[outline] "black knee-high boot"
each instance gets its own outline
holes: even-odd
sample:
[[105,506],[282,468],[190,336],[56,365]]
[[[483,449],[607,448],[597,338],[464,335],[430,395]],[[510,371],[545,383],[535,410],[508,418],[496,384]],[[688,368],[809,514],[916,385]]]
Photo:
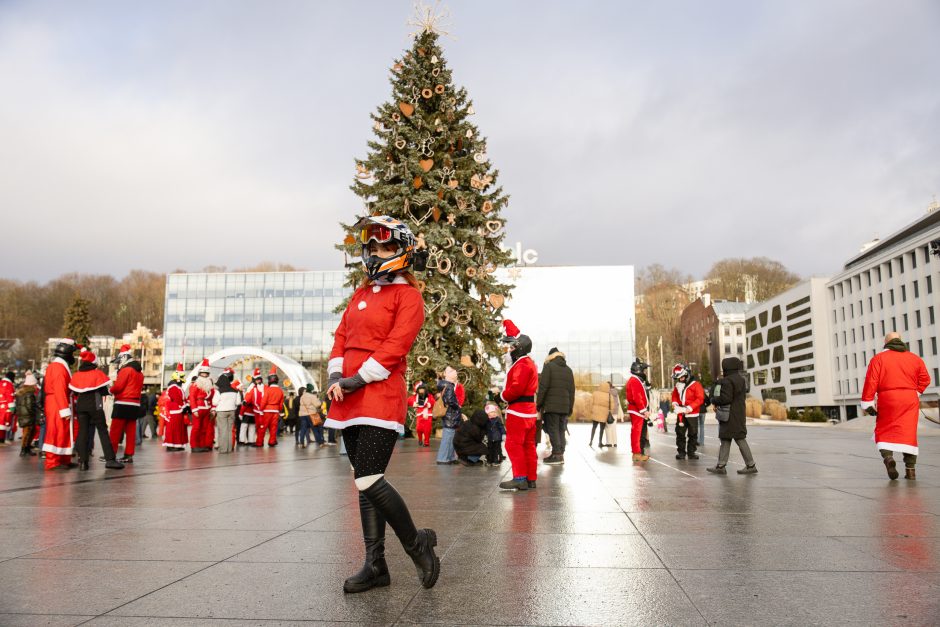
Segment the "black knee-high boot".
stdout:
[[432,588],[438,579],[440,568],[440,561],[434,551],[437,541],[436,533],[430,529],[416,529],[406,504],[398,492],[384,477],[362,492],[393,529],[406,552],[413,560],[423,587]]
[[382,587],[390,585],[390,577],[385,557],[385,532],[386,520],[361,491],[359,497],[359,504],[365,550],[365,562],[359,572],[345,580],[343,588],[345,593],[354,593],[366,591],[375,587]]

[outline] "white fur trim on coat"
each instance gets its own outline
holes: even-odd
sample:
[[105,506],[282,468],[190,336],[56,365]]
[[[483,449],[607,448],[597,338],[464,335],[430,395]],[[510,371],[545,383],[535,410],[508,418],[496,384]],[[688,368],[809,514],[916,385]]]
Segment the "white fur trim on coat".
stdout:
[[881,450],[887,450],[895,452],[912,454],[914,455],[918,455],[918,447],[911,445],[887,442],[879,442],[875,442],[876,449]]
[[345,358],[341,357],[329,359],[328,366],[328,374],[338,373],[342,375],[343,369],[344,359]]
[[875,402],[873,401],[861,401],[860,404],[861,408],[863,412],[868,409],[871,408],[875,407]]
[[399,433],[404,433],[404,426],[396,421],[370,417],[357,417],[344,420],[339,420],[328,418],[324,423],[324,427],[343,430],[345,427],[357,425],[368,425],[393,430]]
[[371,357],[363,363],[358,372],[365,382],[369,383],[386,380],[390,376],[391,372],[384,367],[377,361]]

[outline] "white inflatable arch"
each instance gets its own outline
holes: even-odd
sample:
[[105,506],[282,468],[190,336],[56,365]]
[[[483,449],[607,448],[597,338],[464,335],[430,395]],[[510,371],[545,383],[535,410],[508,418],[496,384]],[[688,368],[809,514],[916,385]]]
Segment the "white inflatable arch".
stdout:
[[[296,361],[288,357],[259,348],[242,346],[220,350],[208,356],[210,366],[218,370],[222,369],[235,358],[248,356],[260,358],[273,364],[286,375],[294,389],[305,386],[309,383],[313,383],[308,372]],[[198,362],[190,372],[187,381],[198,374],[199,365]],[[263,372],[266,381],[267,372]],[[225,362],[220,365],[215,365],[219,362]]]

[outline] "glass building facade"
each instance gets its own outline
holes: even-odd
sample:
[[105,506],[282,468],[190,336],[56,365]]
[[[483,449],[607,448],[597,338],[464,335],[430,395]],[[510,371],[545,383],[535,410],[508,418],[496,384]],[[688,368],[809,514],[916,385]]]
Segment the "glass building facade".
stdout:
[[[320,366],[327,360],[340,314],[332,313],[350,291],[343,286],[344,271],[306,271],[294,272],[212,273],[170,274],[166,280],[164,369],[169,371],[181,362],[188,368],[216,351],[241,346],[260,348],[294,359],[310,372],[312,380],[319,381]],[[585,383],[609,380],[621,385],[634,355],[634,299],[632,266],[546,267],[531,266],[501,269],[498,279],[516,285],[502,315],[513,320],[533,341],[533,357],[540,366],[552,346],[565,353],[569,364]]]

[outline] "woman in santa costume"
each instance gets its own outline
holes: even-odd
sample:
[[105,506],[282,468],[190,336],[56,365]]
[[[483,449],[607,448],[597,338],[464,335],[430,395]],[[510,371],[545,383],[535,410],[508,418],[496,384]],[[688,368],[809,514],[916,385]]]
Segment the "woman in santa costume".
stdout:
[[512,465],[512,479],[499,483],[499,489],[519,491],[536,488],[538,458],[536,448],[536,421],[538,414],[534,397],[538,388],[538,368],[529,355],[532,348],[531,338],[522,334],[511,320],[503,320],[506,335],[501,341],[507,345],[510,366],[506,376],[505,386],[500,396],[503,401],[507,403],[505,426],[506,430],[505,449]]
[[71,379],[70,366],[75,363],[74,353],[77,347],[73,340],[66,338],[59,341],[54,349],[52,361],[48,364],[43,382],[46,429],[42,449],[45,454],[45,470],[61,470],[77,467],[75,463],[71,462],[74,441],[71,396],[68,385]]
[[260,404],[262,418],[256,418],[257,424],[257,432],[256,447],[264,447],[265,430],[268,430],[268,447],[277,446],[278,421],[284,405],[284,396],[283,391],[278,384],[277,367],[272,365],[268,377],[268,384],[263,393]]
[[425,447],[429,447],[429,443],[433,420],[432,415],[434,400],[432,396],[428,394],[427,387],[423,382],[419,381],[415,386],[415,394],[411,395],[407,400],[407,404],[415,410],[416,423],[415,427],[419,446]]
[[884,350],[873,357],[868,365],[861,400],[861,407],[867,414],[876,416],[874,441],[882,457],[890,479],[895,480],[899,477],[893,455],[896,451],[903,455],[906,473],[905,479],[916,480],[915,468],[918,452],[917,429],[920,410],[920,396],[929,385],[931,380],[923,359],[910,352],[898,333],[892,332],[885,337]]
[[402,497],[384,476],[399,433],[403,433],[406,414],[406,382],[407,356],[424,321],[424,301],[409,270],[415,248],[415,238],[406,225],[390,216],[374,216],[361,219],[354,227],[362,246],[362,261],[368,278],[353,294],[338,326],[328,366],[329,380],[327,395],[332,401],[325,427],[343,430],[343,438],[359,494],[359,506],[366,556],[363,568],[344,582],[344,592],[351,593],[389,585],[390,577],[384,554],[386,522],[392,527],[417,569],[420,581],[425,588],[433,588],[439,576],[440,562],[434,551],[438,539],[432,529],[417,529]]
[[186,404],[186,398],[182,389],[182,385],[185,380],[185,375],[182,364],[178,364],[176,370],[171,377],[170,383],[165,393],[164,438],[163,445],[168,452],[184,451],[188,443],[183,411]]
[[70,378],[69,387],[75,398],[75,408],[78,427],[76,446],[79,459],[79,469],[83,471],[89,470],[89,457],[90,449],[93,444],[93,434],[88,433],[90,429],[96,430],[102,446],[107,469],[123,469],[124,465],[116,460],[107,428],[103,402],[103,397],[110,394],[109,387],[111,382],[108,376],[98,368],[96,355],[91,350],[81,350],[78,371]]
[[118,370],[115,382],[111,387],[111,392],[114,397],[114,404],[111,418],[110,435],[112,448],[116,451],[123,435],[125,439],[124,457],[120,461],[124,463],[133,463],[133,457],[135,450],[137,420],[142,417],[141,406],[141,395],[144,379],[140,362],[132,358],[130,345],[123,344],[115,360]]

